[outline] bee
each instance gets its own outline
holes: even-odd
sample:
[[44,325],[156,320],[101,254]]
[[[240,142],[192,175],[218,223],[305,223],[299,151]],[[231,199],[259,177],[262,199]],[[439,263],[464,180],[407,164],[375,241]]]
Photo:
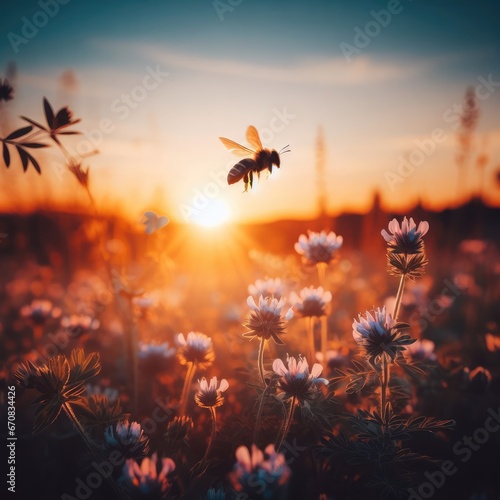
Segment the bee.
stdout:
[[[263,147],[258,132],[254,126],[249,126],[246,133],[246,137],[249,143],[254,149],[250,149],[224,137],[218,137],[226,148],[236,154],[246,156],[230,169],[227,179],[229,185],[236,183],[242,179],[245,186],[245,193],[248,189],[248,185],[252,189],[253,181],[253,174],[256,173],[259,178],[262,171],[266,169],[272,174],[273,165],[280,168],[280,155],[291,151],[286,149],[288,145],[283,148],[279,152],[275,150],[271,150]],[[251,154],[251,158],[247,157]]]

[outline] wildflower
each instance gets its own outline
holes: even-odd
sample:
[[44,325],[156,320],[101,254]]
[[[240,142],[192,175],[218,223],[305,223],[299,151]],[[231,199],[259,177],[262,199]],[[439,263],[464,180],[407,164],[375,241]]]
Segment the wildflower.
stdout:
[[223,489],[218,489],[210,488],[207,492],[205,498],[205,500],[226,500],[226,494]]
[[[133,459],[127,460],[123,470],[123,480],[131,487],[133,498],[162,498],[165,493],[171,485],[168,476],[174,471],[176,466],[172,459],[168,458],[162,458],[159,464],[157,453],[153,453],[151,458],[145,457],[140,465]],[[158,465],[161,465],[161,469],[158,473]]]
[[180,346],[177,355],[179,360],[182,365],[186,365],[189,363],[193,363],[197,365],[199,369],[203,370],[209,367],[215,359],[215,356],[211,338],[202,333],[196,332],[189,332],[186,337],[180,332],[177,337],[177,341]]
[[[265,454],[253,444],[250,451],[247,447],[243,446],[238,447],[235,454],[237,460],[229,477],[234,489],[238,492],[243,492],[251,498],[261,498],[265,499],[280,498],[280,494],[285,494],[284,490],[289,480],[291,473],[283,454],[275,451],[274,445],[271,444],[266,447]],[[262,485],[266,486],[262,492]]]
[[408,221],[405,216],[400,227],[398,220],[394,218],[389,224],[388,228],[391,234],[388,233],[385,229],[380,232],[387,243],[390,251],[399,254],[418,254],[422,252],[424,248],[423,237],[429,230],[429,224],[425,221],[419,222],[418,228],[412,218]]
[[30,361],[18,367],[15,376],[19,384],[27,389],[34,388],[42,394],[36,401],[39,405],[35,414],[34,432],[39,432],[55,421],[63,407],[67,403],[78,402],[85,391],[85,386],[88,380],[100,371],[99,353],[91,353],[86,358],[82,349],[74,349],[71,353],[69,360],[66,356],[62,355],[50,358],[46,364],[37,367]]
[[96,319],[89,315],[83,314],[78,315],[64,316],[61,320],[61,326],[67,330],[71,335],[76,337],[94,330],[98,329],[101,323]]
[[328,385],[328,380],[319,377],[323,371],[323,367],[319,363],[315,363],[312,368],[311,372],[309,372],[309,366],[307,360],[299,355],[298,363],[294,357],[287,357],[288,368],[287,369],[281,359],[275,359],[273,363],[273,371],[280,376],[278,383],[278,389],[282,394],[282,400],[293,398],[301,405],[306,405],[318,395],[320,384]]
[[396,322],[389,313],[386,313],[385,307],[375,309],[374,315],[367,311],[364,316],[359,315],[359,321],[355,320],[352,325],[354,339],[366,352],[372,365],[376,362],[385,354],[389,356],[393,362],[399,352],[405,350],[405,345],[411,344],[416,341],[408,335],[401,332],[402,329],[410,328],[408,324]]
[[293,311],[291,306],[283,316],[282,311],[285,304],[285,299],[267,298],[264,299],[262,295],[259,298],[259,302],[258,307],[252,295],[248,297],[247,302],[251,309],[247,320],[244,325],[249,331],[243,334],[243,336],[252,339],[256,337],[262,338],[266,340],[273,339],[278,345],[284,345],[284,341],[279,336],[285,334],[285,322],[289,320],[293,317]]
[[79,413],[81,413],[81,422],[85,428],[93,431],[93,434],[101,440],[106,428],[123,419],[123,415],[120,401],[116,399],[111,402],[105,394],[92,394],[88,399],[82,400],[85,402],[79,404]]
[[436,355],[434,351],[436,345],[431,340],[425,339],[420,340],[416,340],[413,344],[407,346],[407,352],[411,359],[417,361],[434,361],[437,359]]
[[308,236],[303,234],[299,236],[299,240],[294,247],[297,253],[301,255],[303,260],[306,265],[315,265],[321,263],[329,264],[334,258],[338,249],[342,246],[343,240],[342,236],[337,236],[333,231],[327,234],[326,230],[319,233],[308,231]]
[[389,251],[387,254],[388,273],[394,276],[406,276],[410,279],[414,280],[414,279],[423,275],[424,273],[424,268],[428,263],[425,253],[403,255],[402,254]]
[[328,303],[331,302],[332,294],[328,291],[324,291],[323,287],[314,288],[313,286],[304,288],[300,291],[300,298],[296,293],[292,293],[291,302],[294,308],[301,317],[320,317],[326,315],[326,308]]
[[165,216],[159,216],[155,212],[147,211],[143,215],[141,222],[145,227],[145,232],[149,235],[162,228],[169,223],[169,219]]
[[126,458],[139,458],[146,455],[149,450],[149,439],[145,434],[140,424],[136,422],[130,422],[127,420],[123,420],[109,426],[105,430],[105,440],[106,446],[110,451],[117,450]]
[[193,421],[191,417],[185,416],[175,416],[173,420],[168,423],[166,431],[164,437],[167,443],[172,447],[174,447],[182,442],[186,443],[186,439],[189,434],[192,430],[194,426]]
[[51,301],[47,300],[43,300],[35,299],[28,305],[23,306],[20,311],[21,316],[28,318],[36,325],[43,325],[47,319],[54,318],[58,318],[61,314],[61,310],[53,305]]
[[82,167],[82,163],[79,161],[73,159],[69,161],[68,166],[69,171],[75,176],[80,185],[87,189],[89,182],[89,166],[86,170]]
[[195,400],[198,405],[203,408],[215,408],[220,406],[223,404],[224,400],[222,393],[226,391],[229,385],[226,379],[222,379],[220,382],[219,387],[217,387],[217,377],[213,376],[209,384],[204,376],[199,383],[199,389],[195,396]]
[[44,97],[43,101],[44,105],[44,111],[47,124],[47,127],[44,126],[22,115],[21,118],[40,129],[48,133],[53,140],[58,144],[61,144],[57,136],[59,134],[67,135],[70,134],[76,134],[77,132],[63,130],[69,127],[80,122],[80,119],[74,120],[72,113],[68,107],[63,107],[55,114],[48,100]]
[[138,356],[139,360],[144,361],[148,361],[156,359],[165,360],[171,358],[176,352],[175,348],[171,347],[168,342],[164,342],[160,344],[156,343],[151,343],[139,342],[138,352]]
[[0,101],[2,100],[7,101],[12,99],[13,97],[13,88],[9,83],[7,79],[2,80],[1,78],[0,81]]
[[271,278],[264,280],[259,279],[253,284],[248,286],[248,292],[252,295],[257,297],[261,295],[264,297],[271,297],[275,298],[279,300],[283,294],[283,286],[282,282],[280,278],[271,279]]
[[98,385],[87,384],[86,389],[87,397],[98,396],[105,396],[109,402],[111,404],[115,403],[118,399],[119,393],[117,389],[110,387],[102,387]]

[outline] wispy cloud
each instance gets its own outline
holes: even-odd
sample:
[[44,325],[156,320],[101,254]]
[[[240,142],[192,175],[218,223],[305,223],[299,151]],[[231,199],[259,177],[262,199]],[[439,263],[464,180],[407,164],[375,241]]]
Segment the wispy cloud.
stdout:
[[361,85],[408,78],[427,71],[434,64],[430,61],[392,61],[376,60],[366,57],[360,57],[350,63],[340,57],[317,57],[304,59],[293,64],[284,65],[276,64],[259,64],[244,62],[236,60],[202,56],[180,51],[174,48],[159,47],[153,44],[126,42],[119,42],[107,40],[93,40],[102,48],[106,50],[125,50],[159,64],[163,64],[171,68],[178,68],[206,74],[214,74],[289,83],[325,85]]

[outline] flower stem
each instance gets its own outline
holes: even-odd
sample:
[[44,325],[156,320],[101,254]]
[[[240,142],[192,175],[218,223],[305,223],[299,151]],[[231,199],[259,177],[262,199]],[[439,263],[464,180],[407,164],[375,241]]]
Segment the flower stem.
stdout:
[[382,364],[380,375],[381,391],[381,417],[384,425],[386,432],[388,428],[388,421],[386,412],[387,400],[387,394],[389,385],[390,373],[390,365],[387,357],[384,353],[381,360]]
[[188,369],[185,380],[182,393],[179,414],[180,416],[184,416],[186,411],[189,392],[190,387],[196,370],[196,365],[192,362],[188,362]]
[[328,264],[324,262],[320,262],[316,264],[318,274],[319,284],[325,291],[326,289],[326,271]]
[[255,444],[257,444],[258,434],[259,433],[262,416],[264,406],[268,391],[270,385],[266,385],[264,390],[260,396],[259,399],[259,403],[254,431],[253,442]]
[[394,305],[393,316],[394,321],[398,321],[397,320],[399,313],[404,290],[406,275],[402,273],[400,280],[395,303]]
[[263,362],[264,355],[265,341],[264,337],[261,337],[260,342],[258,354],[258,367],[260,378],[265,388],[267,384],[265,380]]
[[289,411],[286,417],[286,418],[282,435],[278,445],[276,447],[276,451],[280,451],[281,447],[287,436],[290,428],[293,417],[295,405],[296,403],[296,396],[293,396],[290,405]]
[[306,318],[307,324],[309,346],[310,356],[311,362],[314,362],[315,358],[315,348],[314,327],[314,316],[310,316]]
[[[78,419],[69,403],[65,402],[62,407],[68,417],[82,438],[88,451],[95,461],[96,460],[99,464],[102,460],[102,458],[99,454],[87,433],[83,427]],[[106,477],[114,492],[118,499],[123,499],[123,493],[119,489],[113,478],[107,475]]]
[[[321,330],[321,349],[323,361],[323,363],[326,363],[327,355],[326,356],[327,346],[328,331],[327,333],[328,326],[327,321],[327,316],[325,315],[320,318]],[[313,363],[314,361],[314,357],[312,361]]]
[[216,416],[216,411],[214,407],[210,407],[210,409],[212,420],[212,426],[211,433],[208,445],[206,451],[202,460],[201,463],[202,464],[206,461],[209,455],[214,439],[216,431],[216,423],[217,425]]

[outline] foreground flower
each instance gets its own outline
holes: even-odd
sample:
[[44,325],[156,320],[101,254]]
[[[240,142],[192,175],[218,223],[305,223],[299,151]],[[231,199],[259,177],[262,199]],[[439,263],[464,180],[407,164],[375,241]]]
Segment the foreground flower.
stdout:
[[104,434],[106,446],[109,451],[118,450],[124,458],[139,458],[145,456],[149,450],[149,438],[145,435],[141,425],[137,422],[130,422],[127,420],[123,420],[107,427]]
[[[291,473],[290,469],[287,464],[284,455],[275,451],[274,445],[268,445],[265,450],[265,454],[253,444],[250,451],[247,447],[243,446],[238,447],[235,453],[237,461],[233,467],[233,471],[229,474],[229,478],[235,490],[246,494],[245,498],[260,498],[267,499],[280,498],[285,492],[285,488],[289,480]],[[262,485],[266,485],[264,491],[262,491]]]
[[335,257],[338,249],[342,246],[343,240],[342,236],[338,236],[333,232],[327,233],[326,231],[322,231],[319,233],[308,231],[308,236],[303,234],[299,236],[299,240],[294,247],[297,253],[301,255],[305,264],[310,265],[314,265],[322,263],[329,264]]
[[372,365],[376,364],[385,353],[393,362],[398,353],[405,350],[405,346],[416,342],[409,335],[400,332],[410,326],[405,323],[397,323],[384,307],[375,309],[373,315],[368,310],[364,316],[359,315],[359,320],[354,320],[352,326],[354,339],[365,351]]
[[425,271],[425,267],[428,263],[428,260],[424,252],[416,254],[409,254],[407,255],[389,251],[387,254],[387,265],[389,274],[393,276],[403,277],[407,277],[412,280],[422,276]]
[[302,317],[320,317],[326,315],[326,310],[327,304],[331,302],[332,298],[331,292],[325,291],[322,287],[314,288],[313,286],[304,288],[300,291],[299,296],[296,293],[292,292],[290,301],[298,315]]
[[13,97],[13,88],[9,83],[7,79],[3,79],[5,80],[0,79],[0,101],[4,100],[5,101],[11,100]]
[[324,368],[319,363],[315,363],[310,372],[307,360],[299,355],[298,361],[293,357],[288,357],[287,360],[288,369],[281,359],[275,359],[273,363],[273,371],[281,377],[278,380],[278,390],[281,394],[282,400],[294,399],[301,405],[306,405],[317,396],[320,390],[320,385],[328,385],[328,381],[324,378],[319,378]]
[[278,345],[284,345],[284,341],[279,336],[285,334],[286,328],[286,321],[290,320],[293,316],[293,311],[291,306],[283,316],[282,311],[285,304],[285,299],[265,298],[261,295],[259,298],[259,304],[257,305],[253,297],[249,296],[246,303],[252,308],[244,325],[249,330],[242,336],[252,339],[256,337],[266,340],[273,339]]
[[423,237],[429,230],[429,224],[425,221],[420,222],[417,227],[412,217],[409,222],[405,216],[400,227],[398,220],[394,218],[389,224],[388,227],[390,234],[384,229],[380,232],[387,243],[391,252],[402,254],[417,254],[422,252],[424,248]]
[[217,387],[217,377],[213,376],[209,384],[204,376],[199,382],[199,389],[195,396],[195,400],[198,405],[203,408],[215,408],[221,406],[225,400],[221,393],[225,392],[228,389],[229,385],[226,379],[222,379],[220,382],[219,387]]
[[[73,349],[69,359],[63,355],[50,358],[46,364],[37,367],[30,361],[20,365],[15,374],[16,379],[21,386],[28,389],[34,388],[42,394],[35,402],[40,405],[35,412],[34,432],[39,432],[55,421],[62,409],[72,414],[72,410],[68,405],[79,401],[86,388],[88,380],[100,372],[99,353],[92,353],[85,357],[83,349]],[[74,415],[69,415],[72,420]]]
[[202,333],[196,332],[189,332],[186,338],[181,332],[177,337],[177,342],[180,346],[177,355],[179,360],[182,365],[186,365],[189,363],[194,363],[202,370],[206,369],[212,364],[215,359],[215,356],[211,338]]
[[[168,458],[164,458],[158,463],[158,458],[157,453],[153,453],[151,458],[147,457],[143,459],[140,467],[135,460],[129,459],[124,466],[123,471],[123,481],[131,487],[133,498],[161,498],[171,485],[168,476],[175,470],[176,466],[172,459]],[[158,471],[159,464],[161,469]]]
[[253,296],[258,297],[261,295],[264,297],[270,297],[275,298],[279,300],[283,294],[283,284],[280,278],[274,278],[276,279],[269,278],[271,279],[263,280],[259,279],[253,284],[248,286],[248,292]]

